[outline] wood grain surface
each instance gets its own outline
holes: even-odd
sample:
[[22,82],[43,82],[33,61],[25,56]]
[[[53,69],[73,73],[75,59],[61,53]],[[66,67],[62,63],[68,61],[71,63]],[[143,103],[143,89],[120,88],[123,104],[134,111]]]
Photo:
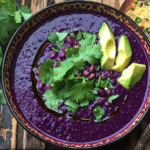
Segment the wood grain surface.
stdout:
[[[12,115],[7,105],[2,106],[1,104],[0,106],[0,149],[4,150],[7,149],[13,149],[11,150],[20,149],[27,150],[31,149],[31,150],[35,149],[42,150],[60,150],[63,149],[54,145],[49,145],[37,139],[31,135],[25,130],[22,127],[16,120]],[[133,150],[137,141],[140,139],[142,133],[146,127],[150,122],[150,111],[147,115],[137,128],[129,135],[123,139],[109,146],[104,147],[102,150],[107,150],[105,149],[112,150]],[[65,0],[16,0],[17,4],[18,2],[19,8],[21,5],[28,5],[32,10],[33,14],[44,8],[49,5],[56,3],[62,2]],[[119,10],[123,3],[124,3],[124,0],[92,0],[94,1],[106,4],[116,8]],[[143,150],[150,150],[150,137],[147,142],[146,141],[145,146]],[[128,5],[130,0],[126,0],[128,3],[125,2],[127,6]],[[1,88],[1,81],[0,83],[0,90]]]

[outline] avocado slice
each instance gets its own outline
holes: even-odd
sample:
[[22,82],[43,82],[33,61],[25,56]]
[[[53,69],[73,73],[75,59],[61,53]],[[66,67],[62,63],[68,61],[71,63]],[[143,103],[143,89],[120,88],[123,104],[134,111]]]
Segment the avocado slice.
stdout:
[[104,22],[101,27],[98,34],[100,38],[99,42],[102,48],[103,54],[103,56],[101,60],[101,67],[103,70],[106,69],[112,69],[112,68],[114,65],[115,57],[116,53],[116,49],[115,38],[112,31],[106,22]]
[[129,89],[133,87],[137,82],[139,82],[143,75],[146,69],[146,66],[142,64],[134,63],[132,63],[129,67],[123,70],[121,77],[117,79],[117,80],[121,85],[127,89]]
[[116,64],[114,65],[112,69],[115,71],[120,72],[121,72],[126,68],[129,63],[131,59],[132,53],[131,47],[128,39],[126,36],[121,36],[119,40],[118,53],[118,54],[115,61]]

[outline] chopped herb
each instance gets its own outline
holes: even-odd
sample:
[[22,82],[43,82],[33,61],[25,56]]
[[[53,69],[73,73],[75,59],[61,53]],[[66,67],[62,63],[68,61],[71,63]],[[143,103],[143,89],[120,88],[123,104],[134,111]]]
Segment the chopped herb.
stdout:
[[99,106],[95,106],[97,107],[93,109],[93,112],[96,118],[96,120],[101,121],[101,119],[105,113],[105,112],[106,111]]
[[52,47],[53,50],[57,52],[59,52],[59,49],[54,49],[56,48]]
[[51,68],[53,64],[53,63],[54,62],[49,59],[48,59],[45,61],[44,62],[41,66],[40,64],[38,71],[39,69],[40,73],[39,77],[42,83],[44,84],[48,83],[49,85],[52,81],[53,77],[53,73]]
[[60,42],[62,41],[67,37],[68,33],[66,32],[61,32],[63,33],[57,32],[56,33],[56,34]]
[[108,100],[110,103],[113,103],[111,102],[119,97],[119,95],[112,95],[114,96],[110,96]]
[[100,85],[99,86],[103,88],[108,87],[109,89],[113,89],[113,86],[110,81],[110,78],[105,79],[107,80],[102,80],[100,81]]
[[71,33],[70,34],[72,38],[76,38],[75,34],[73,32]]
[[79,29],[77,36],[78,37],[75,39],[80,40],[82,39],[82,34],[80,30]]
[[[56,45],[57,45],[58,48],[60,48],[64,45],[64,41],[61,39],[64,39],[66,34],[69,34],[64,32],[63,34],[58,33],[60,32],[55,33],[58,35],[55,35],[52,31],[48,36],[47,38],[48,40]],[[62,40],[62,41],[61,42],[61,40]]]
[[147,2],[145,2],[144,5],[149,6],[149,3]]
[[100,65],[98,65],[96,71],[99,71],[100,67]]
[[99,88],[93,88],[95,89],[91,92],[94,94],[97,94],[99,90]]
[[7,104],[7,103],[4,96],[3,91],[1,88],[0,93],[0,104],[3,104],[1,105],[6,104]]
[[100,86],[101,80],[101,76],[99,76],[98,86]]
[[147,29],[143,32],[147,33],[150,33],[150,28],[146,28]]
[[146,21],[149,21],[148,17],[147,19],[146,17]]
[[52,32],[48,35],[47,39],[51,42],[55,44],[56,44],[57,41],[59,41],[57,35],[56,35]]
[[135,22],[138,23],[142,21],[142,19],[138,17],[136,17]]

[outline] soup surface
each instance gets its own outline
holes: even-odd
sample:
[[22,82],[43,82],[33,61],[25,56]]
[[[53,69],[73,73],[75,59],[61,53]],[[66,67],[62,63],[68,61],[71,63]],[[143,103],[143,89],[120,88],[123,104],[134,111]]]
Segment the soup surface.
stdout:
[[[99,105],[96,101],[91,102],[88,108],[80,107],[78,111],[73,115],[77,117],[73,117],[69,116],[70,112],[64,117],[60,115],[55,116],[55,113],[53,113],[42,103],[42,99],[39,100],[36,96],[38,91],[42,96],[45,90],[46,89],[34,91],[33,78],[34,78],[32,65],[40,46],[46,39],[50,32],[57,33],[55,32],[69,31],[71,32],[76,30],[87,31],[92,33],[97,34],[103,22],[107,22],[107,23],[111,28],[114,34],[116,41],[117,47],[119,38],[123,35],[127,36],[131,45],[132,51],[132,56],[130,64],[134,62],[136,63],[145,64],[148,69],[148,62],[147,57],[142,46],[140,42],[132,32],[125,26],[119,22],[115,19],[102,13],[98,13],[91,11],[69,11],[57,15],[44,21],[39,24],[25,37],[17,48],[17,52],[12,62],[10,71],[11,75],[10,77],[13,99],[21,113],[28,122],[38,130],[48,136],[57,139],[72,142],[87,142],[96,141],[101,139],[106,138],[122,130],[133,120],[145,101],[147,85],[148,71],[145,72],[141,80],[136,84],[132,90],[128,90],[124,88],[118,83],[113,87],[112,94],[114,95],[118,94],[119,98],[113,101],[110,107],[106,107],[103,103],[101,106],[105,111],[102,122],[94,122],[95,117],[89,108],[93,108]],[[44,48],[42,53],[37,63],[38,68],[46,59],[50,59],[50,56],[54,51],[48,48]],[[121,73],[113,72],[116,79],[121,75]],[[62,104],[60,110],[65,110],[66,106]],[[95,73],[101,72],[105,74],[106,71],[100,70]],[[86,64],[86,69],[88,69],[90,65]],[[85,120],[81,118],[87,118],[90,120]],[[58,52],[61,53],[62,51]]]

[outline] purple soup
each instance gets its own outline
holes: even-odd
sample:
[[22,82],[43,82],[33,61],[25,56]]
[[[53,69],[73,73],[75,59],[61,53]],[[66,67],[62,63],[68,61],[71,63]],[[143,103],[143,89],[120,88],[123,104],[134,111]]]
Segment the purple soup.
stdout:
[[[105,70],[98,69],[95,72],[90,64],[86,64],[85,69],[89,71],[91,80],[101,74],[104,79],[105,75],[111,77],[111,82],[114,86],[114,90],[108,91],[107,95],[119,95],[119,98],[113,101],[110,107],[108,101],[104,97],[108,98],[108,96],[102,96],[104,95],[103,91],[99,91],[99,96],[97,100],[90,102],[88,108],[80,107],[78,111],[73,115],[69,112],[67,112],[63,115],[55,113],[47,108],[39,97],[42,97],[45,90],[51,88],[49,85],[39,85],[38,70],[34,76],[32,66],[33,62],[41,45],[46,39],[50,32],[55,33],[65,31],[70,32],[78,30],[91,32],[92,33],[97,34],[103,22],[106,22],[111,28],[115,36],[117,47],[120,36],[124,35],[128,37],[132,50],[132,56],[130,64],[134,62],[136,63],[145,64],[148,69],[148,60],[143,47],[138,38],[124,25],[115,19],[102,13],[99,13],[91,11],[69,11],[55,16],[44,21],[39,24],[25,37],[17,48],[17,53],[13,60],[10,72],[11,89],[13,96],[13,100],[16,104],[20,112],[29,123],[37,129],[37,130],[50,137],[64,141],[75,142],[88,142],[95,141],[106,138],[124,129],[137,115],[146,99],[146,95],[145,95],[147,88],[148,71],[145,72],[141,80],[130,91],[124,88],[115,80],[122,74],[115,72],[110,73]],[[62,47],[58,54],[51,49],[48,44],[43,50],[37,62],[38,68],[47,59],[61,61],[65,61],[65,55]],[[101,122],[94,122],[95,117],[92,112],[94,107],[101,106],[106,112]],[[62,112],[66,110],[66,106],[62,103],[59,109]],[[71,43],[70,47],[77,46],[79,42]],[[84,71],[85,76],[89,72]],[[99,66],[95,65],[95,70]],[[37,83],[38,87],[34,84]],[[57,65],[53,66],[57,68]],[[82,75],[78,75],[79,78]],[[36,96],[39,94],[40,92],[40,96]]]

